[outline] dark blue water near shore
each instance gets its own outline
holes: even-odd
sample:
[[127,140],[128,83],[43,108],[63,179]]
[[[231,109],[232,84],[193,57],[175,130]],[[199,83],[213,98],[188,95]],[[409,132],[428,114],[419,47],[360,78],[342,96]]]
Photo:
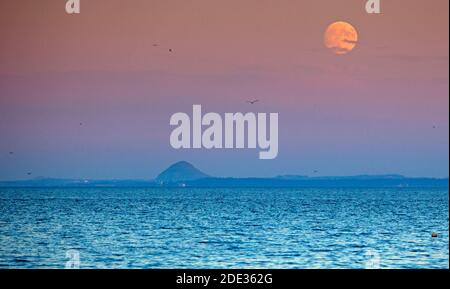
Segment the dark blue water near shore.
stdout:
[[[1,188],[0,193],[0,268],[63,268],[69,260],[66,254],[70,249],[79,252],[80,268],[261,268],[360,268],[371,267],[392,268],[449,268],[449,256],[448,189],[440,189],[229,189],[208,188],[198,189],[176,189],[50,188],[41,189]],[[433,231],[439,234],[437,238],[430,238]]]

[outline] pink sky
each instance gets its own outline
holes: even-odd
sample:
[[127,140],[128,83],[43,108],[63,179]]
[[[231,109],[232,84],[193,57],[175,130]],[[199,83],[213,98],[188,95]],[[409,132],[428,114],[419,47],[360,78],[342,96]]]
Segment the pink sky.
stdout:
[[[382,15],[367,15],[362,0],[328,1],[294,1],[236,0],[218,1],[82,0],[81,15],[66,15],[63,1],[49,0],[0,1],[0,179],[20,178],[30,169],[38,175],[61,177],[126,178],[150,178],[173,161],[185,159],[216,175],[241,175],[310,174],[313,169],[325,175],[398,173],[415,176],[448,176],[448,34],[448,0],[410,0],[382,1]],[[280,154],[275,161],[259,161],[256,151],[174,151],[169,144],[169,116],[178,111],[189,112],[196,103],[202,104],[205,110],[220,112],[254,111],[280,112]],[[359,32],[359,41],[355,50],[344,56],[335,56],[323,46],[323,34],[328,24],[338,20],[349,21]],[[262,99],[258,106],[248,107],[244,101],[251,98]],[[7,155],[7,151],[18,151],[14,159]],[[79,122],[86,123],[82,128],[77,126]]]

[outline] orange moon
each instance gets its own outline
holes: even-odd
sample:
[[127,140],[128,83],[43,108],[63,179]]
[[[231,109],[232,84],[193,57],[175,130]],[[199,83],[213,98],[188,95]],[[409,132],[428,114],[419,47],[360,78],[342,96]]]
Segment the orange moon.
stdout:
[[328,26],[324,36],[324,42],[325,46],[338,55],[343,55],[348,53],[354,49],[357,43],[358,39],[358,34],[355,28],[351,24],[341,21],[336,22]]

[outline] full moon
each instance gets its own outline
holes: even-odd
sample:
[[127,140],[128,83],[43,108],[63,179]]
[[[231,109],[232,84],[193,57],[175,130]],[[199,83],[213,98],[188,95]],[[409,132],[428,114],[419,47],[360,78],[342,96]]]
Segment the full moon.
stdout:
[[325,33],[324,40],[325,46],[331,50],[338,55],[343,55],[348,53],[354,49],[357,43],[358,39],[358,35],[356,29],[352,25],[346,22],[340,21],[339,22],[335,22],[329,25]]

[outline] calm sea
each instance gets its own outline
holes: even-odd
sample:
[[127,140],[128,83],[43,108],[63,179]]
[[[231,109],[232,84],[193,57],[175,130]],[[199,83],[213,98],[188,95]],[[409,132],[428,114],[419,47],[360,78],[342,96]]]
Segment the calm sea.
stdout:
[[[449,268],[449,240],[448,189],[223,189],[213,188],[209,189],[73,188],[8,188],[0,190],[0,268],[63,268],[67,265],[85,268],[285,268]],[[437,238],[431,238],[432,231],[439,234]]]

